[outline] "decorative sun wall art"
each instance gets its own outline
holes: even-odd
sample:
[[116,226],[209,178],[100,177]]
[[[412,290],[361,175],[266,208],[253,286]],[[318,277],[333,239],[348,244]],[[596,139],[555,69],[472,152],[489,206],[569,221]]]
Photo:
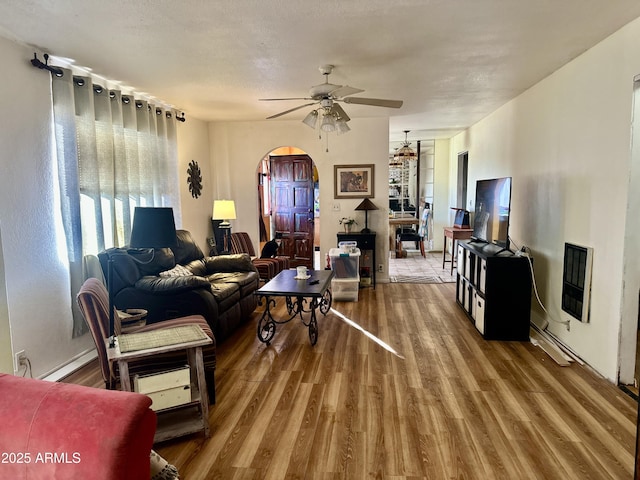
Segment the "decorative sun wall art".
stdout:
[[187,170],[188,178],[187,180],[192,197],[197,199],[200,195],[202,190],[202,178],[201,171],[196,161],[192,159]]

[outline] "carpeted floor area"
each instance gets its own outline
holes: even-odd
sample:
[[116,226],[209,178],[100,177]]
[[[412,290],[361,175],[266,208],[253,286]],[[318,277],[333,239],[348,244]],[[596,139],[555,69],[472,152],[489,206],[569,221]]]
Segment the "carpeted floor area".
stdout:
[[451,266],[450,262],[445,264],[445,269],[442,268],[442,252],[427,252],[425,259],[421,256],[419,250],[407,250],[407,258],[396,259],[393,251],[390,255],[389,266],[389,275],[391,283],[451,283],[455,282],[455,269],[452,276],[450,270]]

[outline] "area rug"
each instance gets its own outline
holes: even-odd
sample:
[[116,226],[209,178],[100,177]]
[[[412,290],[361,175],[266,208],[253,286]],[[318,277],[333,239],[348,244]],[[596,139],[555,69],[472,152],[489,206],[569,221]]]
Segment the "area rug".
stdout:
[[446,263],[445,268],[442,268],[442,252],[427,252],[426,258],[422,257],[418,250],[407,250],[407,257],[396,259],[392,251],[390,255],[389,264],[389,274],[390,282],[395,283],[420,283],[424,284],[443,283],[455,283],[455,270],[451,276],[451,267],[450,263]]

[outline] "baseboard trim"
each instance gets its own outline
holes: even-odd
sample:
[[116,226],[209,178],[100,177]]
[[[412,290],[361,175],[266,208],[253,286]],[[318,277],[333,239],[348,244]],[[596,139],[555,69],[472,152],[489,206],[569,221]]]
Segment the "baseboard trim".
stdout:
[[97,349],[93,349],[82,353],[75,357],[68,363],[40,377],[40,379],[53,382],[57,382],[68,376],[72,373],[84,366],[96,358],[97,358]]

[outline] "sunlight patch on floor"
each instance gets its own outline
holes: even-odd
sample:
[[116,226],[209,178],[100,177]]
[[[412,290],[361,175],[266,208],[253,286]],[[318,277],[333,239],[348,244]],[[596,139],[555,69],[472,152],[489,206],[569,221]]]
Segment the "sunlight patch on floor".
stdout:
[[351,320],[347,317],[333,308],[329,309],[333,313],[344,322],[350,326],[361,332],[366,336],[382,347],[386,350],[400,358],[404,359],[405,357],[399,353],[389,345],[382,340],[377,337],[370,332],[366,330],[358,324]]

